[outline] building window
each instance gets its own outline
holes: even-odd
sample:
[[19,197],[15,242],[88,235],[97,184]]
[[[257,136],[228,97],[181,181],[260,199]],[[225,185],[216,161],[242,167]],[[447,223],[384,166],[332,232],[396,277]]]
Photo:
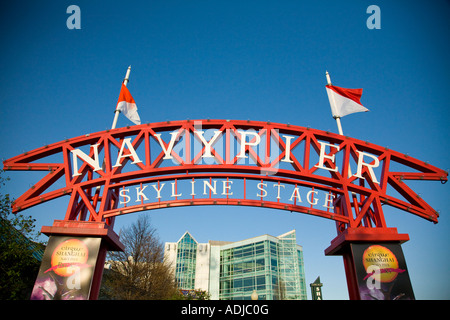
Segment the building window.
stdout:
[[[253,290],[257,292],[259,299],[273,300],[286,299],[307,299],[302,247],[297,245],[295,230],[277,237],[265,235],[254,239],[248,239],[244,241],[217,245],[220,249],[212,245],[207,255],[214,255],[214,269],[206,277],[210,277],[208,286],[217,299],[228,300],[250,300]],[[202,259],[205,259],[204,253],[208,247],[204,244],[198,244],[187,231],[174,246],[176,252],[175,275],[178,288],[188,290],[195,289],[195,283],[196,275],[200,280],[205,277],[205,273],[196,273],[197,251],[202,254]]]
[[194,289],[195,283],[196,259],[197,247],[197,243],[187,231],[184,236],[180,239],[177,245],[177,249],[176,270],[175,276],[178,288],[183,289]]

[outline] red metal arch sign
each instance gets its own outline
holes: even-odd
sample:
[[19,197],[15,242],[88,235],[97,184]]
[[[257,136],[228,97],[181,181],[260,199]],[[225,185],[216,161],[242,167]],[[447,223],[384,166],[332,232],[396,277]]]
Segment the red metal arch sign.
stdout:
[[438,213],[405,184],[405,180],[428,180],[447,181],[447,172],[404,154],[360,140],[310,128],[266,122],[227,120],[185,120],[145,124],[94,133],[48,145],[4,161],[4,170],[50,171],[47,175],[16,200],[12,205],[13,213],[62,196],[71,196],[64,220],[107,222],[112,225],[115,216],[138,211],[179,206],[200,205],[235,205],[265,207],[300,212],[336,220],[339,233],[348,228],[387,228],[381,206],[388,205],[411,213],[437,223]]

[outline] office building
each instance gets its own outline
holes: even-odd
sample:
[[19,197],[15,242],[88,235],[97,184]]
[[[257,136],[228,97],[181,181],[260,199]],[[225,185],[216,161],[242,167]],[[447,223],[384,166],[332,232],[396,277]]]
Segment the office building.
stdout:
[[188,231],[176,242],[165,243],[165,257],[172,265],[178,287],[184,290],[200,289],[208,292],[213,300],[249,300],[254,290],[258,294],[258,298],[262,300],[307,300],[302,246],[296,244],[296,234],[294,230],[277,237],[269,235],[264,235],[236,242],[212,241],[205,243],[198,243]]

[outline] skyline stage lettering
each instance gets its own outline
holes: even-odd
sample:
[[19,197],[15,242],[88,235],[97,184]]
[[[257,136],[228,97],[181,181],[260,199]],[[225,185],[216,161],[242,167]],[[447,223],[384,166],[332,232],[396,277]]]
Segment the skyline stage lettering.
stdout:
[[12,212],[18,212],[61,196],[71,196],[64,220],[94,221],[112,224],[115,216],[139,211],[178,206],[203,205],[242,205],[264,207],[312,214],[337,221],[341,230],[363,226],[385,228],[386,224],[382,211],[382,204],[394,207],[436,223],[440,215],[405,183],[409,180],[447,181],[447,172],[408,155],[364,141],[324,131],[287,124],[244,120],[207,120],[170,121],[145,124],[103,131],[65,140],[30,151],[4,161],[4,170],[43,171],[49,172],[29,190],[12,203]]
[[125,207],[138,203],[140,204],[179,200],[208,199],[223,199],[234,200],[238,199],[259,201],[262,203],[267,203],[272,202],[280,204],[288,204],[296,206],[322,207],[325,210],[335,209],[333,205],[334,201],[335,195],[329,192],[315,188],[292,183],[280,183],[280,181],[267,181],[243,179],[210,179],[200,179],[167,181],[163,182],[159,181],[151,184],[142,184],[138,186],[123,188],[119,191],[120,200],[119,204]]

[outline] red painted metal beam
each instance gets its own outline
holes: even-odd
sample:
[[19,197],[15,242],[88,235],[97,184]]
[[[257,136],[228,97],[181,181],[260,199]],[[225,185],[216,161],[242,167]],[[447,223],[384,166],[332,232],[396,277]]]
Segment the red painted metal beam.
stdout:
[[[392,206],[437,223],[439,214],[405,184],[406,180],[431,180],[447,182],[447,172],[407,155],[363,141],[323,131],[286,124],[235,120],[186,120],[145,124],[94,133],[62,141],[33,150],[4,161],[4,170],[41,171],[50,172],[14,202],[12,211],[17,212],[49,200],[66,195],[71,196],[65,220],[113,222],[113,216],[124,213],[170,206],[223,204],[261,206],[311,214],[336,220],[339,232],[351,228],[386,228],[381,204]],[[126,208],[120,207],[119,190],[123,186],[171,180],[208,178],[234,179],[241,178],[302,185],[301,186],[330,192],[335,196],[334,213],[312,207],[274,201],[247,199],[244,189],[243,197],[223,199],[211,199],[194,198],[189,201],[179,198],[156,203],[144,203]],[[102,157],[100,169],[85,161],[75,160],[82,163],[75,173],[73,152],[82,147],[89,152],[85,155],[95,163],[96,152]],[[204,159],[207,147],[202,141],[200,131],[222,132],[215,142],[205,138],[210,147],[212,158]],[[394,162],[408,169],[405,173],[392,170]],[[378,181],[374,181],[371,166],[377,167]],[[61,155],[59,162],[48,161],[47,157]],[[388,194],[388,186],[392,187],[401,197]],[[355,166],[361,166],[358,177],[354,172],[349,176],[348,171],[355,170]],[[57,183],[64,186],[52,190]],[[174,162],[167,163],[167,158],[173,158]],[[172,133],[179,139],[172,141]],[[251,129],[254,134],[244,133]],[[370,161],[363,160],[365,155]]]

